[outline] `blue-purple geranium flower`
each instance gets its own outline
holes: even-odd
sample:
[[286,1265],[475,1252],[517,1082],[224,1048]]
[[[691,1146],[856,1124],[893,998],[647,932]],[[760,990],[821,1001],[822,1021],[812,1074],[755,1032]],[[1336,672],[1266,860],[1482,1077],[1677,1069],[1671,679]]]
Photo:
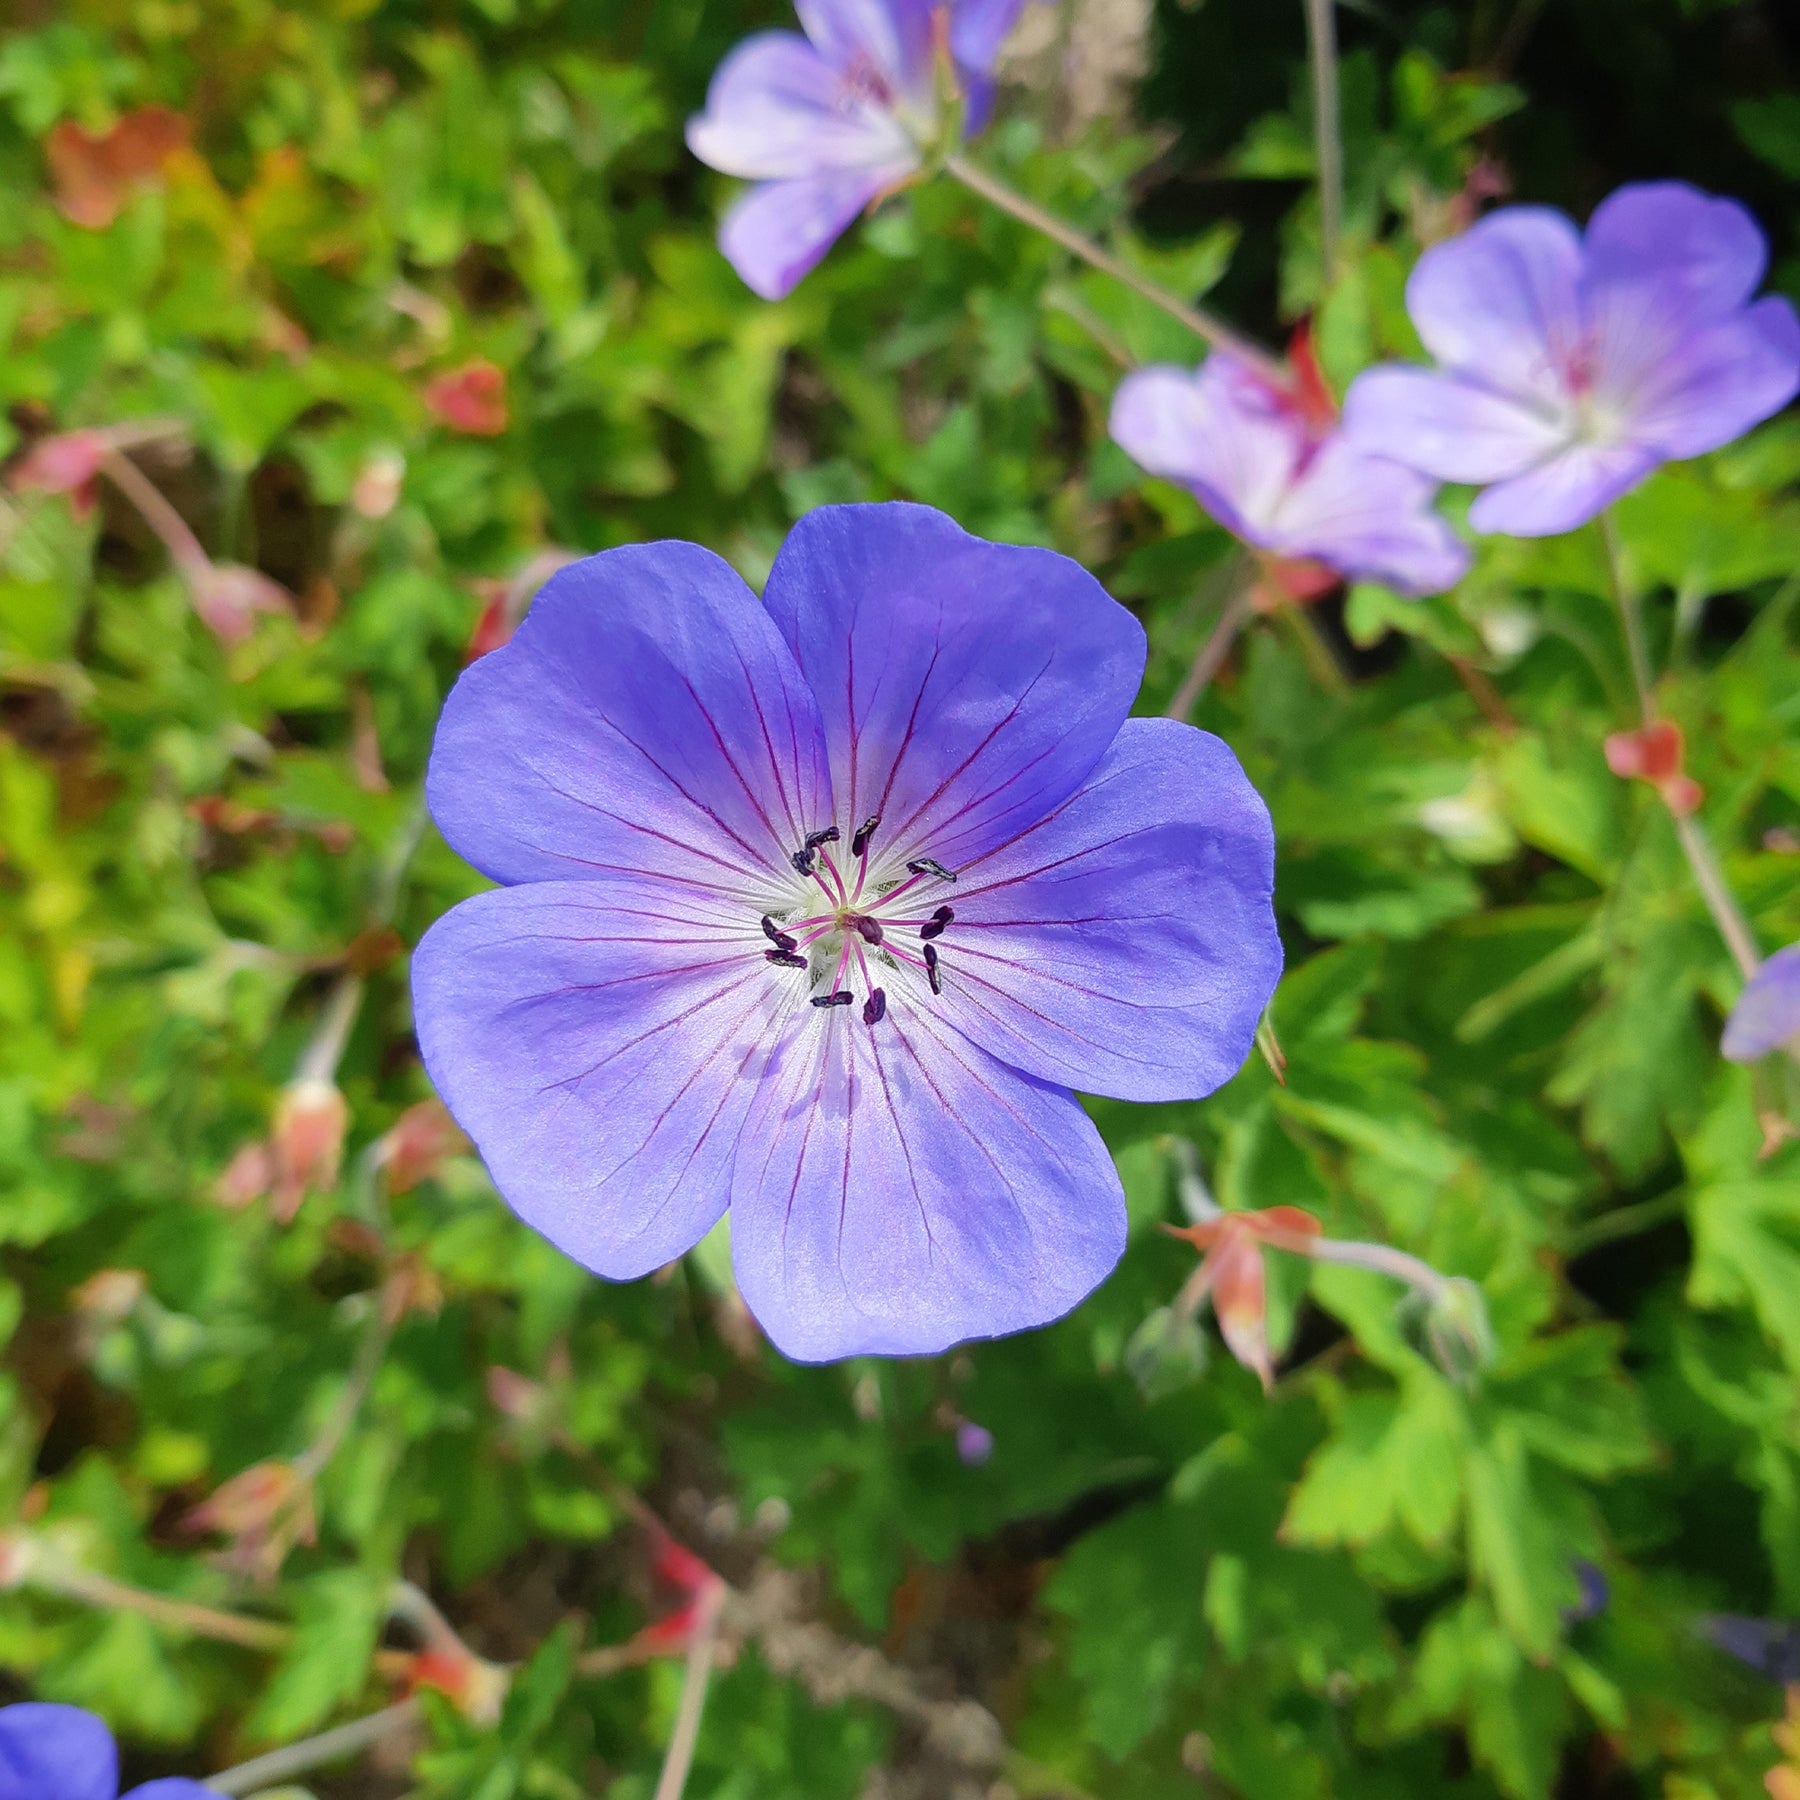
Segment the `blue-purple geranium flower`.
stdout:
[[1293,384],[1283,387],[1230,354],[1214,353],[1196,372],[1160,365],[1136,370],[1121,382],[1112,406],[1110,434],[1145,470],[1188,487],[1214,517],[1238,538],[1286,563],[1323,565],[1332,578],[1370,579],[1417,597],[1454,586],[1470,564],[1469,551],[1431,507],[1439,484],[1392,460],[1370,454],[1346,441],[1329,395],[1306,353]]
[[[118,1755],[112,1735],[103,1722],[90,1713],[71,1706],[25,1702],[0,1709],[0,1800],[118,1800]],[[135,1786],[123,1800],[219,1800],[213,1790],[194,1780],[170,1777]]]
[[795,0],[806,35],[770,31],[750,38],[729,55],[713,76],[705,111],[690,121],[686,138],[695,155],[718,170],[759,184],[735,203],[721,225],[720,246],[746,284],[767,300],[787,295],[866,205],[915,175],[941,131],[939,77],[947,66],[962,94],[965,130],[979,127],[991,105],[993,61],[1024,0]]
[[730,1209],[734,1265],[743,1297],[777,1346],[798,1359],[929,1351],[1057,1318],[1105,1277],[1123,1248],[1126,1214],[1113,1164],[1071,1088],[1148,1102],[1201,1096],[1228,1078],[1246,1056],[1282,960],[1271,911],[1272,837],[1266,810],[1223,742],[1172,721],[1127,719],[1146,659],[1143,630],[1079,565],[1048,551],[984,543],[929,508],[894,504],[820,508],[793,529],[759,601],[723,561],[693,544],[665,543],[607,551],[553,577],[513,640],[466,671],[444,709],[427,781],[433,814],[453,847],[504,887],[459,905],[427,933],[412,966],[419,1039],[431,1075],[515,1211],[579,1262],[616,1280],[644,1275],[688,1250]]
[[1733,1061],[1753,1062],[1788,1044],[1800,1048],[1800,943],[1776,952],[1759,965],[1728,1017],[1721,1044],[1722,1055]]
[[1584,523],[1662,464],[1720,448],[1781,408],[1800,388],[1800,321],[1785,298],[1753,299],[1768,260],[1765,238],[1745,208],[1674,181],[1621,187],[1594,212],[1584,236],[1560,211],[1530,205],[1504,208],[1422,256],[1407,285],[1408,312],[1439,370],[1389,365],[1360,375],[1345,400],[1346,427],[1357,441],[1442,480],[1485,485],[1469,514],[1476,530],[1528,537],[1561,533]]

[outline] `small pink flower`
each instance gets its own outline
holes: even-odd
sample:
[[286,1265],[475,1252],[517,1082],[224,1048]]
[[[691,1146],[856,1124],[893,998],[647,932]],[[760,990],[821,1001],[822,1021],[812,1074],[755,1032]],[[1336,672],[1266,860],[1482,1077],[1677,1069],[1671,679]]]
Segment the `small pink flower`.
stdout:
[[1684,772],[1684,738],[1679,726],[1661,719],[1635,730],[1608,735],[1603,744],[1608,766],[1617,777],[1641,779],[1657,789],[1672,813],[1681,818],[1693,814],[1704,798],[1704,789]]

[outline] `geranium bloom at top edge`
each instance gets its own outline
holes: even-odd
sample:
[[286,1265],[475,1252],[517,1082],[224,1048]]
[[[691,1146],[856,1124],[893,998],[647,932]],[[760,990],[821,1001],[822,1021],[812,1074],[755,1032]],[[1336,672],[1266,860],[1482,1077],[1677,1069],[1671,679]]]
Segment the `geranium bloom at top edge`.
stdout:
[[[99,1718],[74,1706],[23,1702],[0,1709],[0,1800],[118,1800],[118,1757],[111,1733]],[[211,1788],[181,1777],[153,1781],[130,1790],[124,1800],[219,1800]]]
[[412,973],[419,1041],[432,1079],[518,1214],[588,1268],[621,1280],[680,1256],[731,1207],[734,1264],[744,1297],[777,1346],[798,1359],[929,1351],[1055,1319],[1104,1279],[1123,1247],[1126,1220],[1115,1170],[1072,1087],[1142,1101],[1202,1096],[1239,1067],[1281,966],[1271,907],[1273,844],[1267,813],[1225,745],[1194,728],[1126,718],[1145,664],[1143,630],[1079,565],[1048,551],[985,543],[929,508],[899,504],[819,508],[794,527],[759,601],[726,564],[698,546],[668,542],[606,552],[552,578],[511,643],[467,669],[444,707],[427,780],[432,811],[452,847],[505,886],[453,908],[418,946]]
[[705,111],[689,121],[686,141],[696,156],[718,170],[758,183],[732,206],[721,225],[720,246],[746,284],[766,300],[788,294],[864,207],[917,170],[939,125],[934,14],[946,16],[946,44],[965,96],[965,128],[977,128],[991,103],[993,61],[1024,0],[952,0],[948,7],[923,0],[798,0],[797,10],[806,35],[771,31],[748,39],[727,56],[712,78]]
[[1748,1062],[1757,1060],[1788,1043],[1800,1041],[1800,943],[1781,949],[1765,960],[1750,979],[1727,1020],[1721,1043],[1722,1054],[1731,1061]]
[[1777,411],[1800,389],[1800,318],[1778,295],[1751,301],[1767,262],[1764,236],[1745,208],[1675,181],[1621,187],[1595,210],[1584,236],[1562,213],[1533,205],[1504,208],[1423,254],[1407,285],[1408,311],[1438,370],[1391,364],[1360,375],[1345,400],[1345,426],[1354,440],[1442,480],[1485,485],[1469,516],[1476,530],[1520,536],[1553,535],[1585,523],[1662,463],[1720,448]]
[[1193,373],[1167,365],[1139,369],[1122,380],[1112,406],[1110,434],[1145,470],[1189,487],[1213,516],[1240,539],[1283,558],[1315,560],[1347,578],[1375,580],[1415,597],[1452,588],[1469,566],[1469,552],[1432,508],[1437,483],[1392,460],[1366,453],[1347,441],[1326,409],[1272,383],[1256,370],[1226,354],[1213,354]]

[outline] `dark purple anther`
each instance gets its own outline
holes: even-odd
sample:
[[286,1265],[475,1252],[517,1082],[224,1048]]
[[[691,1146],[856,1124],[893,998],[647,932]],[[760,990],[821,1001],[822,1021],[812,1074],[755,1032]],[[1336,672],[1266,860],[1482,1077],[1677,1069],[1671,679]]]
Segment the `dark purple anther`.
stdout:
[[884,940],[884,931],[878,920],[867,916],[858,916],[854,921],[857,930],[863,939],[871,945],[880,945]]
[[813,996],[809,1004],[816,1008],[826,1008],[851,1005],[855,996],[847,990],[837,990],[827,995]]
[[885,990],[878,987],[873,989],[863,1008],[862,1017],[866,1026],[872,1026],[878,1023],[885,1017],[887,1002]]
[[759,922],[764,933],[778,950],[791,953],[796,947],[797,940],[790,935],[778,930],[770,916],[764,914]]
[[787,950],[775,949],[764,952],[767,961],[777,966],[804,970],[808,965],[806,959]]
[[807,834],[804,844],[805,851],[809,853],[815,851],[823,844],[837,842],[840,835],[838,828],[834,825]]
[[934,858],[920,858],[909,861],[906,866],[909,872],[916,875],[931,875],[943,880],[953,882],[957,879],[955,874]]
[[853,836],[851,844],[851,852],[853,856],[860,858],[866,854],[870,842],[875,831],[882,821],[879,814],[866,820],[857,830]]
[[929,984],[934,995],[942,995],[941,982],[938,965],[938,953],[935,945],[927,942],[924,948],[924,956]]
[[953,910],[947,906],[940,906],[930,919],[920,930],[921,938],[928,941],[939,936],[954,918]]
[[814,852],[810,849],[803,849],[790,854],[790,863],[801,876],[814,874]]

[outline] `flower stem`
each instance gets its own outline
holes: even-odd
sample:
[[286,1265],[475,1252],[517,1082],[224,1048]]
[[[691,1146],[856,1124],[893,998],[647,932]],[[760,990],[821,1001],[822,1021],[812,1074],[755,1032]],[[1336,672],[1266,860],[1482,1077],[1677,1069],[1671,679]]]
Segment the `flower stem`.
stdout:
[[[1731,892],[1697,818],[1670,811],[1676,833],[1697,886],[1722,939],[1747,981],[1762,962],[1753,932]],[[1644,726],[1657,721],[1652,675],[1636,593],[1625,579],[1621,547],[1612,513],[1603,511],[1598,519],[1609,584],[1621,617],[1633,681]]]
[[1125,285],[1195,333],[1215,349],[1248,363],[1277,385],[1286,385],[1286,376],[1279,363],[1264,350],[1211,314],[1189,305],[1053,215],[961,155],[952,153],[943,163],[945,171],[983,199]]
[[728,1592],[725,1582],[714,1578],[702,1593],[689,1646],[675,1725],[653,1800],[681,1800],[695,1751],[716,1649],[719,1621]]
[[119,448],[109,449],[101,465],[111,482],[126,496],[163,544],[190,585],[208,575],[212,562],[194,534],[165,496]]
[[358,1754],[420,1716],[419,1700],[411,1698],[359,1719],[279,1749],[206,1778],[206,1786],[224,1796],[246,1795],[319,1767]]
[[1165,717],[1185,721],[1224,663],[1240,630],[1252,612],[1253,583],[1244,583],[1232,594],[1214,627],[1200,648],[1165,712]]
[[295,1461],[293,1469],[307,1481],[315,1481],[330,1463],[351,1428],[379,1372],[396,1323],[390,1316],[384,1292],[373,1296],[373,1310],[349,1376],[323,1428],[304,1452]]
[[1341,238],[1343,206],[1343,157],[1335,19],[1335,0],[1304,0],[1308,33],[1313,94],[1323,282],[1328,289],[1336,277]]

